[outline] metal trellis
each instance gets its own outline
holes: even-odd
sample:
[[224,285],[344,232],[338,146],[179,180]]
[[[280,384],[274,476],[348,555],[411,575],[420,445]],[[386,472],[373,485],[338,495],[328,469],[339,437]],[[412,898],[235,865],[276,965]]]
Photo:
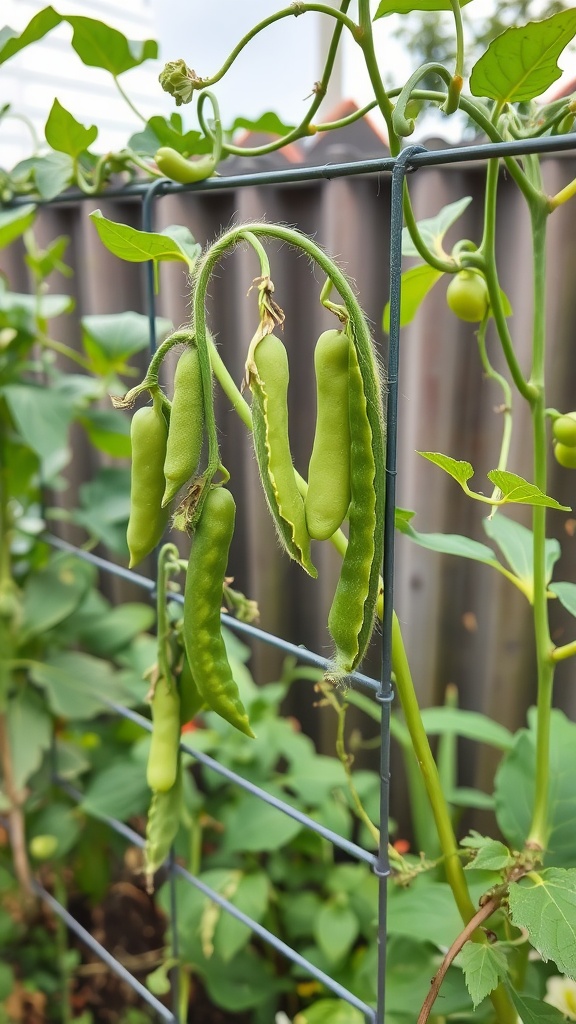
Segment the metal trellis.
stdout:
[[[384,1024],[385,997],[387,880],[390,873],[387,840],[389,801],[390,710],[393,697],[391,681],[391,645],[394,573],[394,516],[395,504],[402,238],[402,194],[406,175],[420,168],[453,163],[565,151],[576,149],[575,135],[502,142],[431,151],[419,146],[407,147],[398,158],[386,158],[215,178],[187,187],[163,180],[106,191],[105,197],[130,197],[142,202],[142,229],[152,230],[154,204],[164,195],[179,192],[217,191],[255,185],[284,184],[362,174],[391,174],[390,300],[390,329],[387,359],[388,374],[386,403],[387,435],[383,581],[384,587],[381,676],[379,681],[356,672],[351,685],[367,690],[381,706],[380,780],[381,784],[380,815],[381,843],[376,855],[330,830],[183,741],[179,747],[203,765],[309,828],[355,859],[369,865],[379,880],[377,1006],[371,1007],[362,1000],[177,863],[172,856],[165,865],[171,881],[171,928],[177,942],[177,901],[174,887],[176,878],[182,878],[244,924],[279,953],[308,972],[334,994],[359,1010],[370,1024]],[[179,974],[178,966],[171,973],[171,1010],[164,1005],[76,921],[48,891],[35,882],[35,892],[59,915],[76,937],[132,988],[162,1020],[178,1024]],[[254,640],[270,644],[308,664],[325,668],[327,659],[223,613],[223,621],[231,629]],[[152,594],[156,582],[52,536],[46,538],[54,547],[70,552],[107,572],[134,583]],[[147,280],[147,308],[150,325],[150,348],[156,348],[153,266],[149,262]],[[121,821],[102,815],[101,820],[130,843],[142,848],[145,839]],[[150,730],[151,722],[133,710],[102,700],[110,711]],[[54,780],[74,801],[82,800],[82,794],[62,778]],[[52,202],[67,203],[90,198],[80,193],[68,193]]]

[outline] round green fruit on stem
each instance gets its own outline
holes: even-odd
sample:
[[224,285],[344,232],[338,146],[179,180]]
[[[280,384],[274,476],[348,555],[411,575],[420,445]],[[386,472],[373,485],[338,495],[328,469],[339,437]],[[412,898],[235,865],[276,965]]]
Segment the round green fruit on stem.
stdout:
[[489,300],[487,284],[483,276],[475,271],[464,270],[459,272],[453,277],[448,286],[446,297],[450,310],[461,319],[468,322],[480,322],[488,312]]
[[562,467],[576,469],[576,447],[570,447],[560,443],[556,443],[554,449],[554,454],[557,461]]
[[58,847],[58,841],[56,836],[52,834],[40,834],[31,838],[29,845],[30,854],[37,860],[45,860],[54,856]]
[[554,439],[562,445],[571,448],[576,448],[576,412],[572,412],[565,415],[559,416],[553,423],[552,431]]

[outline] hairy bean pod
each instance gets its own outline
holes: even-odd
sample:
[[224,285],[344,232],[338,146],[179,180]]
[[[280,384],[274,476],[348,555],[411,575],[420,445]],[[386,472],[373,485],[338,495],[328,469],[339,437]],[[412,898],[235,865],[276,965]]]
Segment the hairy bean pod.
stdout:
[[146,883],[148,892],[152,892],[154,875],[160,868],[168,856],[173,842],[177,835],[182,815],[183,805],[182,769],[180,763],[174,784],[168,791],[154,791],[148,815],[146,832],[145,855],[145,869]]
[[349,363],[350,339],[346,332],[332,329],[323,333],[316,343],[314,355],[317,395],[316,425],[313,446],[308,473],[308,489],[305,501],[306,522],[309,535],[316,540],[327,540],[339,528],[347,514],[351,496],[350,481]]
[[328,621],[329,630],[336,646],[336,653],[332,675],[337,678],[352,672],[362,660],[374,627],[383,545],[384,489],[377,480],[377,465],[383,466],[383,436],[377,371],[374,358],[368,363],[365,359],[361,367],[355,345],[350,345],[350,381],[349,406],[351,445],[351,501],[349,513],[349,539]]
[[147,766],[147,781],[150,788],[158,792],[167,792],[175,783],[178,768],[180,731],[180,700],[175,683],[160,676],[155,683],[152,705],[153,730]]
[[195,346],[188,346],[178,360],[174,378],[174,389],[164,467],[166,486],[162,502],[165,507],[183,485],[187,483],[196,471],[200,458],[203,437],[204,415],[203,396],[200,365],[198,351]]
[[307,530],[304,503],[298,489],[289,443],[287,394],[289,377],[288,359],[284,345],[275,335],[269,334],[260,340],[254,351],[254,368],[250,375],[250,385],[253,396],[252,406],[254,447],[265,494],[281,543],[287,551],[311,576],[316,577],[318,573],[310,559],[310,538]]
[[223,597],[223,584],[235,519],[235,504],[232,494],[222,487],[213,487],[208,493],[195,531],[186,578],[184,601],[183,634],[187,658],[200,694],[208,707],[246,735],[253,736],[246,711],[240,699],[238,688],[233,677],[222,635],[220,614]]
[[161,506],[164,489],[164,464],[168,430],[160,404],[155,401],[154,405],[137,410],[131,421],[131,443],[132,455],[131,472],[130,511],[127,536],[131,568],[136,565],[157,546],[167,525],[169,512]]
[[170,147],[161,147],[157,150],[154,158],[158,168],[165,176],[178,183],[187,184],[204,180],[213,175],[216,167],[216,160],[210,155],[204,155],[192,160],[188,159],[178,152]]

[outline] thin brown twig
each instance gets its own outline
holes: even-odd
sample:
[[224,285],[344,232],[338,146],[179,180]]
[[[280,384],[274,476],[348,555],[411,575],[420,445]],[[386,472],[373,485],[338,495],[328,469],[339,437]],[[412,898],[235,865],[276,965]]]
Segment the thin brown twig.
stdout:
[[6,715],[3,712],[0,716],[0,751],[5,792],[10,804],[9,816],[10,830],[10,839],[14,861],[14,866],[19,883],[26,894],[30,895],[32,891],[30,869],[27,855],[24,822],[24,817],[21,806],[22,800],[20,795],[17,791],[14,779],[11,753]]
[[479,925],[493,914],[500,904],[503,897],[501,893],[494,896],[485,903],[468,923],[464,929],[457,937],[447,952],[437,973],[432,981],[430,990],[425,1000],[418,1017],[417,1024],[426,1024],[444,978],[450,966],[457,955]]

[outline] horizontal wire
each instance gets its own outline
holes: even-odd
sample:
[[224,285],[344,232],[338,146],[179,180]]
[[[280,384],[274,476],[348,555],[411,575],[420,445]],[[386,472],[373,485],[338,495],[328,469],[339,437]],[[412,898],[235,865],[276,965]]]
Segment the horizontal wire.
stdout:
[[[377,856],[328,828],[294,807],[251,782],[204,753],[196,750],[181,739],[179,745],[180,749],[211,770],[305,826],[353,857],[374,868]],[[152,732],[153,726],[151,721],[138,713],[104,697],[99,697],[101,703],[116,713],[140,726],[148,732]]]
[[[374,1022],[374,1010],[343,986],[321,970],[263,926],[251,918],[220,894],[177,863],[171,863],[167,861],[165,865],[167,872],[173,872],[198,889],[232,916],[238,920],[288,959],[304,969],[340,997],[361,1011],[369,1021]],[[141,849],[145,847],[145,839],[123,822],[104,814],[97,814],[96,817]],[[53,781],[76,802],[81,803],[84,795],[73,786],[65,781],[55,777]],[[46,892],[50,905],[55,905],[62,910],[61,905]],[[90,936],[92,949],[99,944]],[[129,974],[127,980],[130,984],[131,975],[122,966],[122,972]],[[171,1014],[164,1019],[174,1021]]]
[[[185,192],[212,192],[259,185],[278,185],[353,176],[363,174],[392,173],[397,160],[403,156],[401,152],[399,157],[383,157],[314,166],[305,166],[208,178],[190,185],[182,185],[169,180],[164,182],[160,179],[114,188],[105,189],[97,196],[79,191],[69,191],[49,200],[37,200],[27,196],[17,196],[4,206],[8,208],[35,202],[38,206],[66,204],[89,200],[113,198],[141,198],[154,185],[157,196]],[[412,156],[407,164],[409,169],[430,166],[447,165],[469,161],[484,161],[497,157],[503,158],[533,154],[559,153],[576,149],[576,138],[573,132],[562,136],[549,136],[505,142],[492,142],[435,150],[429,150]]]
[[162,1019],[170,1024],[177,1024],[177,1020],[171,1010],[166,1007],[110,953],[73,917],[65,907],[61,904],[42,886],[33,879],[31,885],[35,893],[63,920],[66,925],[80,940],[86,946],[118,976],[130,986]]
[[[222,613],[221,617],[224,624],[237,633],[253,638],[294,656],[301,661],[324,670],[329,667],[331,661],[317,654],[258,628],[251,624],[242,622],[226,613]],[[154,581],[82,549],[53,535],[44,535],[43,539],[52,546],[75,555],[81,559],[94,565],[106,572],[124,579],[150,592],[154,591],[156,587]],[[348,680],[352,688],[363,688],[376,695],[381,686],[376,680],[361,673],[354,673]],[[183,596],[179,594],[171,594],[170,599],[183,604]]]

